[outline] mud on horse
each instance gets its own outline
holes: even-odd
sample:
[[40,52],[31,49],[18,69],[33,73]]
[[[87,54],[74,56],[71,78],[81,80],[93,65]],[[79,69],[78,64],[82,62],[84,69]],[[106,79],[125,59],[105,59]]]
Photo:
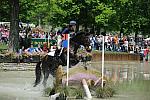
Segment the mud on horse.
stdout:
[[[42,60],[37,63],[35,70],[36,79],[34,85],[34,87],[38,85],[41,81],[41,74],[43,73],[44,76],[43,85],[46,86],[47,79],[48,79],[50,73],[53,77],[55,77],[55,73],[59,65],[66,66],[67,62],[67,50],[65,49],[64,48],[61,52],[61,49],[56,49],[55,54],[56,55],[52,56],[46,55]],[[71,49],[72,52],[69,53],[70,61],[69,65],[70,67],[75,65],[79,63],[80,57],[76,55],[77,53],[77,51],[80,47],[82,45],[85,47],[86,51],[90,52],[91,51],[89,35],[85,34],[84,32],[80,32],[70,39],[70,44],[72,48]]]

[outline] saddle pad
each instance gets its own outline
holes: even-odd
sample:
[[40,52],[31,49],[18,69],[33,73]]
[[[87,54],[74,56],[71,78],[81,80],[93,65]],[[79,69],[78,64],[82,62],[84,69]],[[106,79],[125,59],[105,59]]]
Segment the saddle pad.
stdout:
[[54,56],[55,55],[55,51],[51,51],[47,54],[50,56]]

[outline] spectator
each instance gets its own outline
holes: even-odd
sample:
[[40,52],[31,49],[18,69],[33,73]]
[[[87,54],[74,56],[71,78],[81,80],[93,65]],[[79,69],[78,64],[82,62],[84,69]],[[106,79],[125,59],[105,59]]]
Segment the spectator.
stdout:
[[117,51],[118,47],[117,49],[118,43],[118,37],[116,35],[114,38],[113,36],[112,43],[112,47],[113,51]]
[[97,44],[95,36],[93,36],[89,39],[91,40],[91,45],[93,50],[96,50],[96,42]]
[[26,52],[24,51],[25,49],[23,45],[22,48],[19,49],[17,53],[17,59],[16,59],[18,63],[21,62],[23,62],[23,54]]
[[48,51],[47,43],[45,42],[44,41],[43,47],[43,51],[47,53]]
[[32,55],[36,53],[35,49],[31,43],[31,46],[25,50],[25,53],[28,55]]
[[98,50],[102,50],[102,36],[100,34],[97,38],[98,48],[97,47]]
[[144,53],[145,61],[148,61],[148,57],[149,51],[148,47],[145,47]]
[[38,45],[39,46],[35,48],[36,53],[39,54],[43,54],[44,52],[41,47],[39,43]]
[[59,50],[61,47],[61,43],[62,41],[60,32],[57,32],[57,46]]
[[6,44],[7,44],[7,29],[4,29],[2,32],[2,39],[1,37],[2,41],[3,42]]
[[107,34],[104,39],[104,49],[107,50],[108,48],[108,44],[109,36]]
[[126,38],[124,41],[124,44],[123,44],[125,48],[125,52],[128,52],[128,42]]
[[25,50],[24,46],[21,47],[23,48],[19,49],[18,53],[20,54],[18,55],[22,55],[23,54]]
[[0,41],[1,43],[2,34],[1,30],[0,33]]

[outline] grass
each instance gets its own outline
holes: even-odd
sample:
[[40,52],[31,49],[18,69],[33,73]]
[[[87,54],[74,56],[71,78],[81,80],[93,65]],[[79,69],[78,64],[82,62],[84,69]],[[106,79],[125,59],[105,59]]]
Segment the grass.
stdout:
[[7,50],[8,46],[6,44],[0,43],[0,52],[5,51],[3,50]]
[[96,91],[95,89],[97,98],[107,98],[112,97],[115,93],[116,92],[114,88],[113,90],[113,87],[102,87],[104,88],[100,87],[97,87]]
[[7,49],[8,47],[6,44],[0,43],[0,49]]
[[[82,88],[81,87],[77,87],[76,85],[76,87],[70,86],[66,87],[65,85],[64,87],[60,87],[57,89],[56,90],[57,92],[55,93],[59,93],[64,94],[69,97],[77,98],[80,99],[78,98],[82,99],[84,96],[84,92]],[[44,88],[43,95],[44,96],[48,97],[50,92],[53,90],[49,87],[45,89]],[[62,99],[61,98],[61,100],[62,100]]]

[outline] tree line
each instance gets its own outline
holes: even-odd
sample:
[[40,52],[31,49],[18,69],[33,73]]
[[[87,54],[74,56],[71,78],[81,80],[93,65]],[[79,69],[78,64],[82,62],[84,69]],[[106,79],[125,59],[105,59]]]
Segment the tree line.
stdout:
[[[16,21],[16,24],[12,26],[16,27],[18,21],[27,22],[31,22],[35,24],[38,24],[40,19],[41,24],[46,25],[51,25],[55,27],[61,26],[65,23],[67,23],[71,20],[76,20],[79,27],[79,25],[81,25],[85,28],[90,28],[93,32],[100,33],[101,29],[104,29],[111,32],[113,31],[117,31],[121,33],[126,34],[135,33],[135,35],[139,34],[140,33],[144,35],[150,35],[150,0],[1,0],[0,15],[0,21],[8,21],[12,22],[13,25]],[[14,33],[18,31],[13,32],[13,30],[16,29],[12,27],[12,33]]]

